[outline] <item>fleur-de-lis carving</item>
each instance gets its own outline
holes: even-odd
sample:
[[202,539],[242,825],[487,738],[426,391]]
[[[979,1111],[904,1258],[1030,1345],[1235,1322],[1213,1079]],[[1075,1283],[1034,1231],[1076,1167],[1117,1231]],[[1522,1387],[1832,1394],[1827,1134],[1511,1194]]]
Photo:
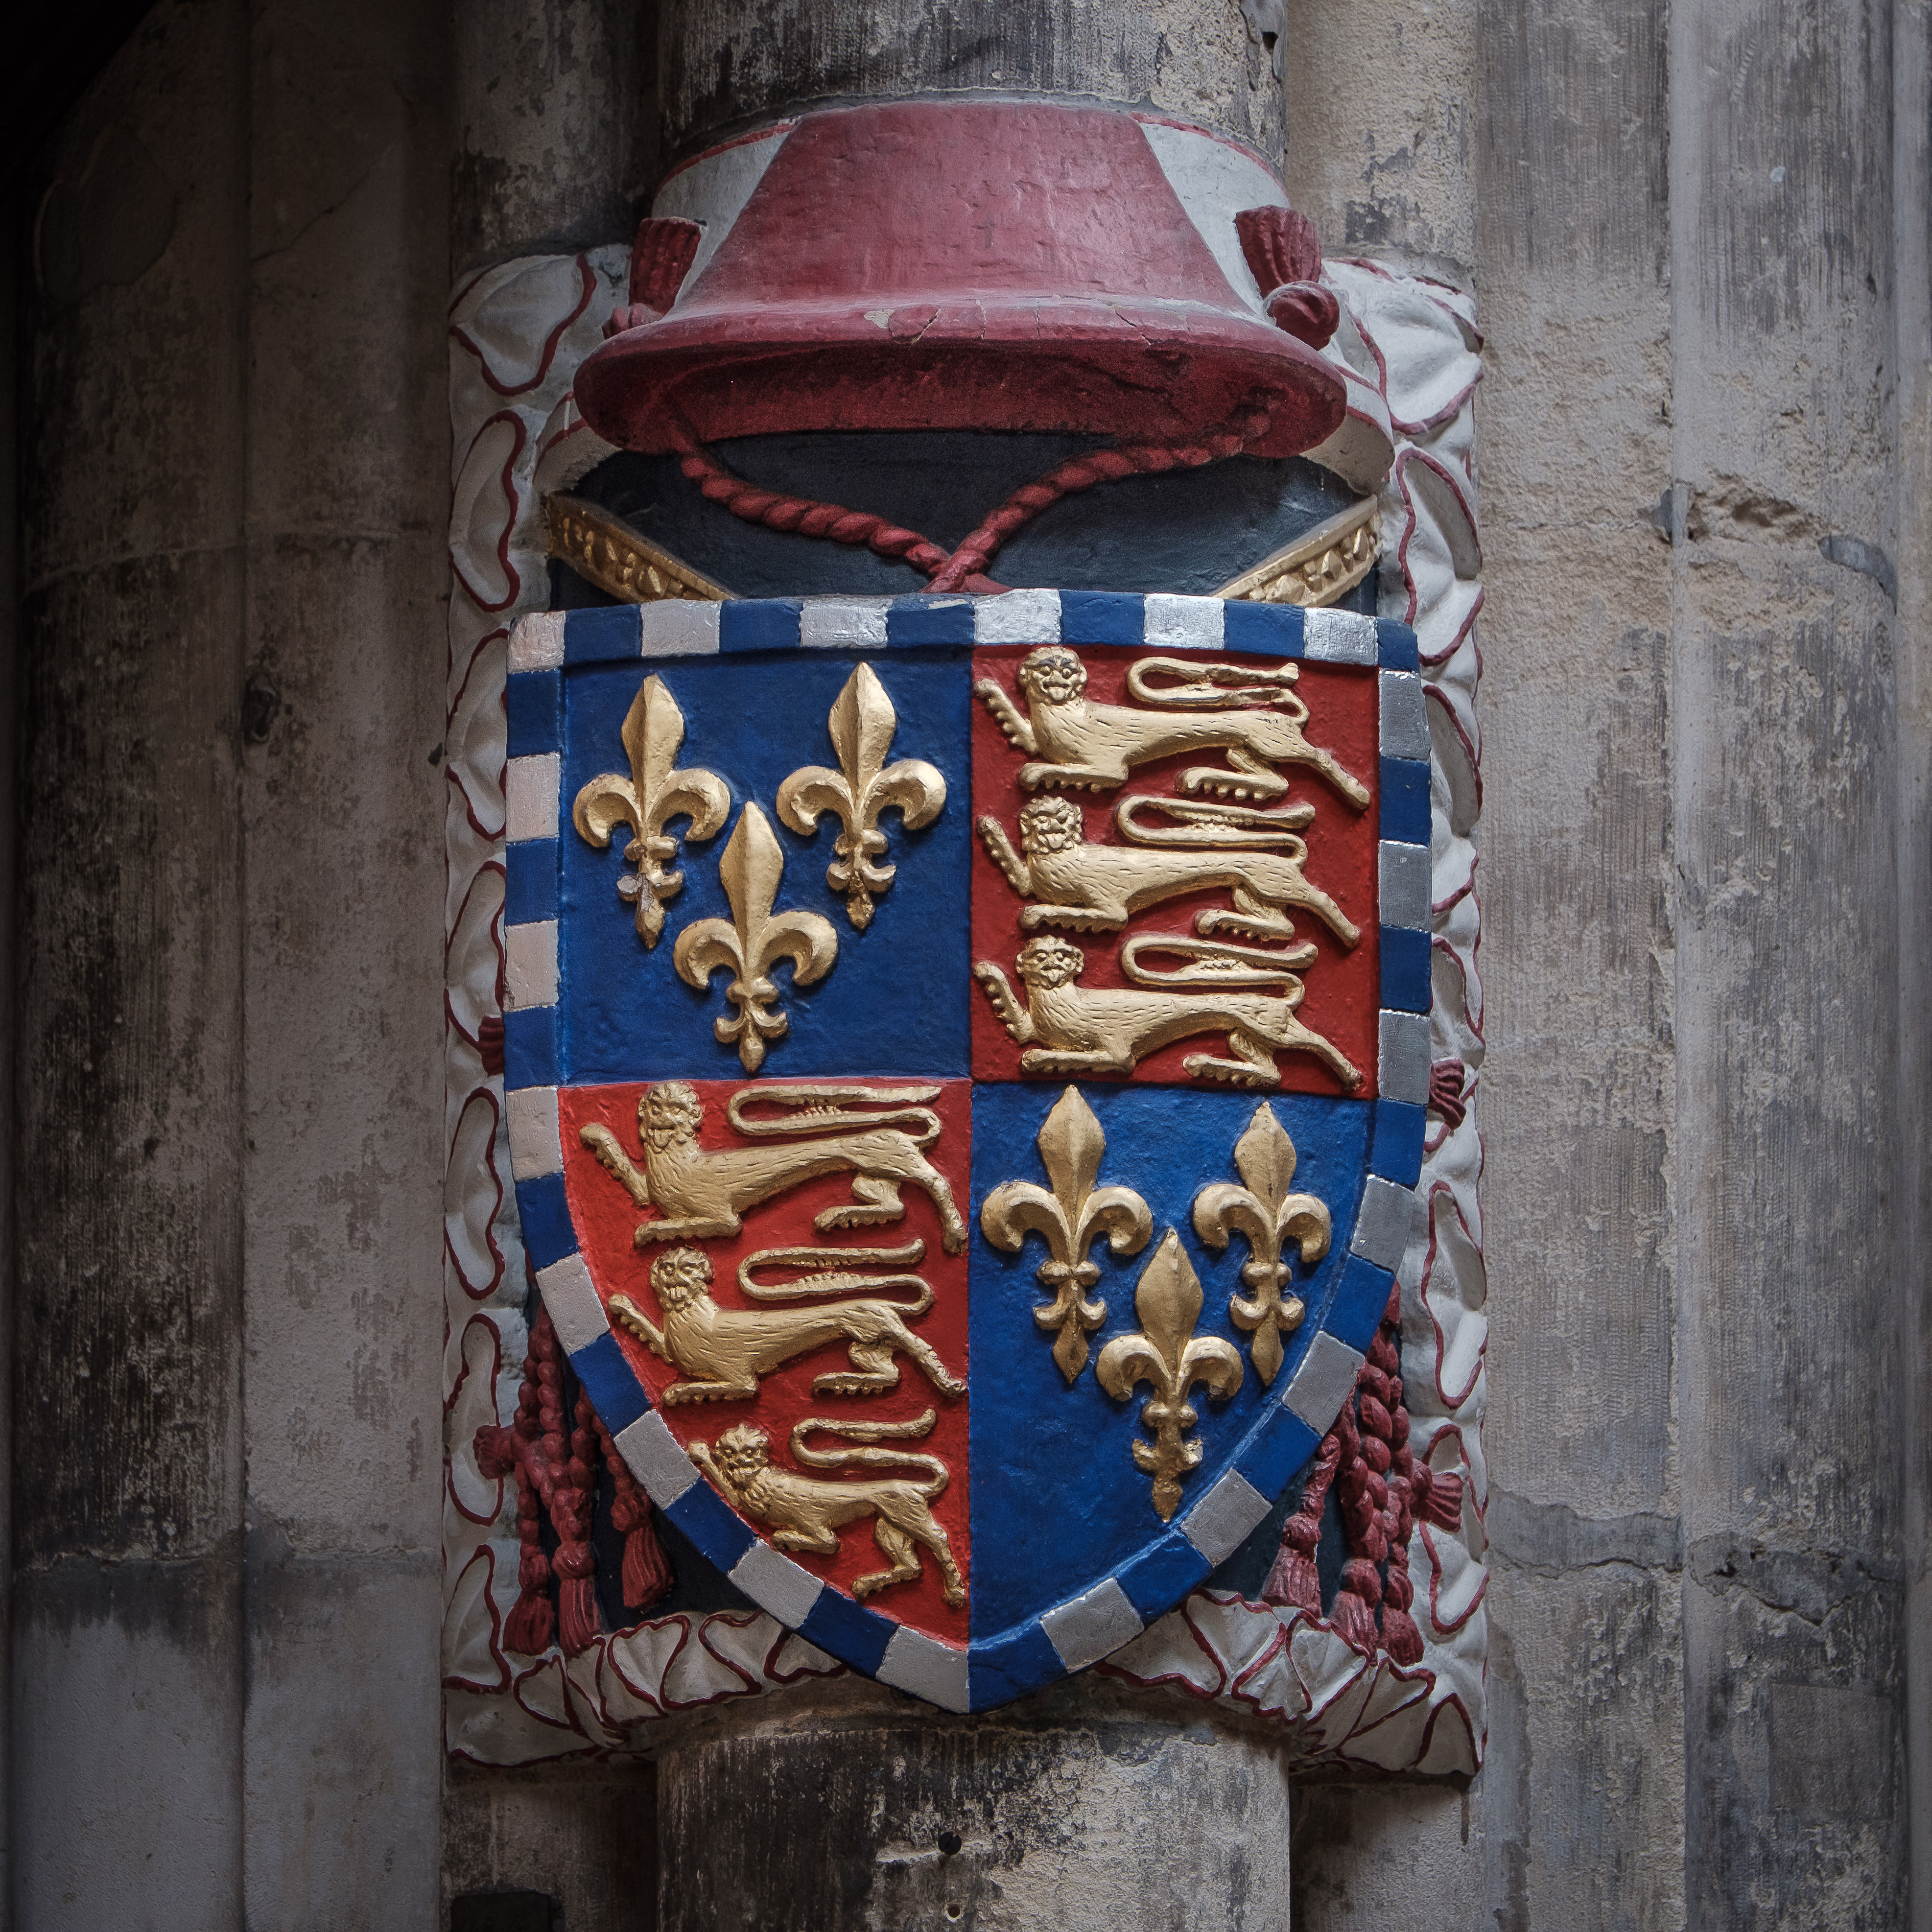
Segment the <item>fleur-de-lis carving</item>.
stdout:
[[713,973],[722,969],[733,974],[725,995],[736,1012],[714,1022],[715,1036],[724,1044],[736,1043],[746,1072],[756,1074],[765,1056],[766,1041],[780,1038],[789,1030],[789,1016],[773,1007],[779,991],[769,974],[782,960],[791,961],[794,986],[809,986],[830,970],[838,956],[838,936],[830,922],[815,912],[796,909],[774,914],[772,908],[783,872],[784,854],[765,815],[755,803],[746,803],[722,856],[720,872],[733,915],[731,921],[715,917],[695,921],[679,933],[673,956],[676,970],[688,985],[704,990]]
[[896,866],[875,862],[886,849],[886,837],[878,823],[884,810],[896,808],[905,830],[918,830],[932,821],[946,804],[946,787],[940,772],[923,760],[903,760],[885,765],[898,720],[884,687],[869,666],[862,662],[852,672],[828,716],[829,733],[842,769],[808,766],[792,772],[779,788],[776,802],[780,818],[793,830],[809,835],[823,814],[834,813],[843,825],[826,878],[833,890],[845,896],[848,916],[855,930],[865,931],[874,915],[874,896],[889,890],[896,876]]
[[635,905],[635,928],[646,947],[653,947],[664,930],[664,904],[682,889],[683,873],[664,868],[678,855],[679,840],[664,830],[669,821],[682,814],[689,819],[686,838],[706,841],[722,829],[730,814],[730,792],[724,782],[710,770],[674,769],[686,729],[682,714],[660,677],[654,674],[644,679],[626,717],[620,735],[632,766],[631,777],[610,772],[593,778],[580,789],[573,804],[573,821],[580,836],[599,849],[608,847],[617,825],[629,825],[634,833],[622,856],[636,871],[617,881],[619,895]]
[[1200,1465],[1203,1445],[1187,1435],[1199,1418],[1186,1396],[1197,1383],[1224,1401],[1238,1389],[1245,1371],[1238,1349],[1222,1336],[1193,1335],[1204,1301],[1199,1280],[1172,1227],[1140,1276],[1135,1304],[1142,1332],[1118,1336],[1103,1347],[1096,1364],[1096,1378],[1109,1395],[1124,1401],[1143,1382],[1154,1391],[1142,1408],[1141,1421],[1155,1434],[1152,1444],[1136,1438],[1132,1449],[1137,1468],[1154,1478],[1151,1500],[1162,1520],[1171,1520],[1180,1502],[1182,1476]]
[[982,1210],[982,1229],[994,1246],[1010,1252],[1019,1251],[1029,1232],[1043,1236],[1049,1252],[1036,1270],[1036,1279],[1054,1298],[1050,1305],[1035,1307],[1035,1319],[1042,1328],[1055,1333],[1053,1358],[1070,1386],[1088,1359],[1088,1337],[1106,1318],[1106,1304],[1085,1294],[1099,1280],[1100,1265],[1088,1256],[1090,1244],[1104,1234],[1118,1256],[1138,1253],[1153,1232],[1150,1212],[1141,1196],[1126,1186],[1111,1186],[1096,1190],[1094,1185],[1106,1144],[1100,1124],[1076,1088],[1070,1084],[1045,1119],[1036,1141],[1052,1191],[1018,1180],[1004,1184],[988,1194]]
[[1251,1257],[1242,1270],[1242,1281],[1253,1292],[1251,1298],[1232,1298],[1229,1310],[1236,1324],[1253,1336],[1250,1348],[1256,1368],[1264,1386],[1271,1384],[1284,1359],[1282,1336],[1299,1327],[1306,1313],[1301,1298],[1286,1293],[1293,1270],[1291,1251],[1298,1250],[1304,1267],[1319,1260],[1328,1250],[1332,1232],[1330,1210],[1315,1195],[1290,1192],[1298,1157],[1292,1141],[1270,1106],[1259,1105],[1234,1150],[1234,1161],[1246,1186],[1216,1182],[1201,1190],[1193,1204],[1193,1221],[1200,1238],[1214,1249],[1224,1250],[1234,1234],[1246,1238]]

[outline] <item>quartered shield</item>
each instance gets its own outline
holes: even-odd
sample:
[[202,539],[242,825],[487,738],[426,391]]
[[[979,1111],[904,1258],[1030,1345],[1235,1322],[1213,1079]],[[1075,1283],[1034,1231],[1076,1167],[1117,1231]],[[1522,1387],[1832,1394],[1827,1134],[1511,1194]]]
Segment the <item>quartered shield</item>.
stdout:
[[663,603],[526,618],[511,640],[505,1087],[525,1244],[571,1366],[663,1515],[749,1599],[850,1666],[951,1710],[988,1708],[1106,1658],[1281,1522],[1384,1315],[1410,1223],[1429,1082],[1429,743],[1412,632],[1355,614],[1202,598],[1025,590],[998,596]]

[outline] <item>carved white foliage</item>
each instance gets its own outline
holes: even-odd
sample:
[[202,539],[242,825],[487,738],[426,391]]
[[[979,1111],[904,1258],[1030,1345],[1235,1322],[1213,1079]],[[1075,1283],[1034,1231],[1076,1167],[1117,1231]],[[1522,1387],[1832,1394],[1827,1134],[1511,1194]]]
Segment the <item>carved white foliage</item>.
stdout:
[[[450,1408],[444,1512],[446,1731],[452,1753],[473,1762],[508,1766],[635,1744],[650,1720],[722,1698],[752,1696],[840,1666],[762,1613],[676,1614],[598,1640],[576,1659],[511,1658],[499,1640],[516,1590],[515,1516],[508,1485],[482,1476],[470,1446],[478,1426],[512,1415],[524,1347],[525,1270],[511,1184],[500,1078],[484,1073],[481,1042],[500,1013],[504,649],[509,625],[547,600],[538,490],[566,488],[609,451],[575,413],[569,385],[625,285],[628,252],[619,247],[499,264],[458,289],[452,307],[452,524],[446,844],[448,858],[445,1400]],[[1410,1546],[1424,1659],[1412,1670],[1364,1657],[1317,1618],[1201,1592],[1100,1668],[1109,1674],[1226,1702],[1275,1720],[1298,1766],[1442,1773],[1474,1770],[1484,1738],[1484,1280],[1477,1190],[1482,1152],[1473,1117],[1452,1130],[1433,1120],[1418,1192],[1430,1204],[1402,1263],[1403,1372],[1417,1454],[1466,1485],[1460,1530],[1418,1524]],[[1336,261],[1325,272],[1345,305],[1331,358],[1348,376],[1349,424],[1318,455],[1366,488],[1394,452],[1382,490],[1385,542],[1379,608],[1418,630],[1433,740],[1434,1058],[1461,1060],[1472,1092],[1484,1056],[1473,831],[1479,797],[1474,627],[1482,598],[1472,445],[1480,340],[1467,297],[1372,263]]]

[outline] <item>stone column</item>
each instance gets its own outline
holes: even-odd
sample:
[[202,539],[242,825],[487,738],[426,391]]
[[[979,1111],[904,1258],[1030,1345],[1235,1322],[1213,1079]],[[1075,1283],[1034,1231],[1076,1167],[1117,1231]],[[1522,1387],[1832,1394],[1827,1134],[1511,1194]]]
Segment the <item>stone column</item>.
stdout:
[[1684,1491],[1686,1913],[1700,1925],[1802,1925],[1894,1912],[1906,1872],[1901,1399],[1888,1358],[1898,1328],[1900,1271],[1923,1260],[1900,1250],[1894,1153],[1900,1127],[1897,585],[1890,541],[1896,458],[1892,9],[1862,4],[1814,18],[1780,0],[1708,0],[1671,19],[1672,536],[1671,808],[1675,830],[1678,1386]]
[[14,1923],[241,1925],[243,1699],[243,871],[239,766],[243,665],[247,25],[239,5],[158,9],[69,117],[46,153],[28,324],[20,690],[18,1210],[14,1349]]
[[440,404],[446,204],[446,58],[436,8],[308,8],[156,7],[58,130],[41,160],[26,322],[19,877],[16,1364],[13,1924],[207,1927],[428,1924],[436,1906],[438,1160],[441,855],[435,846],[446,427]]
[[[1162,1928],[1286,1928],[1288,1922],[1288,1786],[1275,1743],[1234,1719],[1087,1677],[979,1718],[954,1718],[859,1679],[785,1692],[682,1721],[658,1744],[659,1923],[665,1932],[714,1932],[754,1924],[764,1932],[841,1932],[862,1926]],[[981,0],[940,12],[908,0],[773,5],[767,0],[701,0],[665,16],[661,48],[662,152],[669,162],[807,104],[956,92],[1017,92],[1148,105],[1220,128],[1272,156],[1280,152],[1280,98],[1266,50],[1234,0],[1168,0],[1154,6]]]

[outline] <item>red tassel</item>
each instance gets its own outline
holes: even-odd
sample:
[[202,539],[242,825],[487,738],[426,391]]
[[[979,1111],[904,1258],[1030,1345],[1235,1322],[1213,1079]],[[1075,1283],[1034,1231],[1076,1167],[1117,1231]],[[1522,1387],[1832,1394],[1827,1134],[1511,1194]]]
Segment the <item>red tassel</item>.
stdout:
[[551,1566],[560,1580],[559,1598],[560,1641],[567,1655],[577,1656],[590,1647],[601,1632],[601,1619],[594,1592],[595,1558],[588,1544],[572,1543],[559,1548]]
[[562,1646],[568,1656],[578,1656],[591,1646],[600,1633],[601,1621],[596,1599],[594,1582],[589,1577],[565,1579],[560,1589]]
[[523,1655],[536,1656],[548,1648],[554,1633],[554,1616],[546,1593],[527,1588],[524,1589],[506,1623],[502,1640],[505,1648]]
[[1352,1591],[1346,1588],[1338,1591],[1329,1613],[1329,1621],[1336,1631],[1352,1646],[1367,1654],[1373,1654],[1381,1641],[1372,1610]]
[[488,1480],[500,1480],[514,1476],[516,1467],[516,1438],[514,1428],[491,1425],[478,1429],[473,1439],[473,1453],[479,1473]]
[[656,1604],[670,1592],[674,1583],[673,1574],[656,1532],[652,1514],[647,1507],[640,1522],[626,1535],[622,1572],[622,1600],[627,1608],[642,1611]]
[[1412,1666],[1421,1663],[1423,1653],[1422,1641],[1418,1629],[1407,1611],[1384,1606],[1382,1619],[1382,1645],[1395,1663]]
[[1320,1613],[1318,1572],[1314,1558],[1283,1542],[1262,1591],[1262,1601],[1275,1606],[1301,1609],[1318,1616]]

